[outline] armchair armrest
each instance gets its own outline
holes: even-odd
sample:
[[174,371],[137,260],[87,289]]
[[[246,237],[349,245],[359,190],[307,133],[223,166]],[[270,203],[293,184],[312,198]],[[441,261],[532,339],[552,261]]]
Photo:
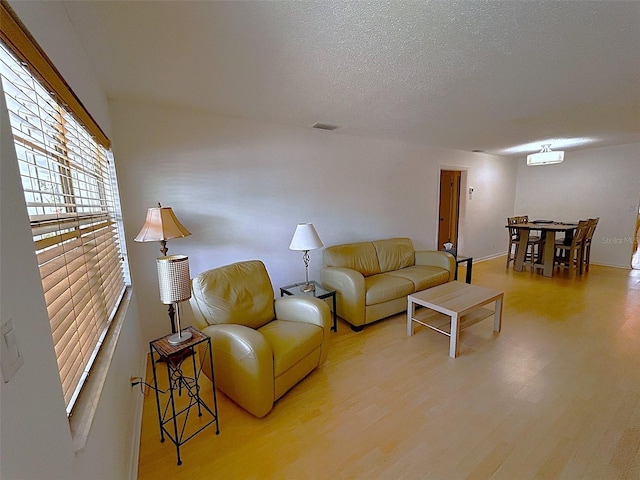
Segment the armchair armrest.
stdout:
[[278,320],[296,321],[301,322],[312,323],[322,328],[327,332],[331,327],[331,315],[329,307],[324,301],[314,297],[306,296],[289,296],[275,299],[275,315]]
[[217,374],[216,381],[225,393],[244,408],[258,417],[263,417],[271,410],[274,398],[273,354],[269,345],[261,333],[249,327],[233,324],[221,324],[208,326],[201,331],[211,337],[214,362],[214,369]]
[[449,281],[453,280],[455,276],[456,264],[455,257],[448,252],[440,251],[431,250],[427,251],[415,251],[415,265],[423,265],[436,266],[445,269],[449,271]]
[[321,270],[321,279],[324,286],[331,289],[336,290],[337,314],[355,326],[365,325],[365,280],[363,275],[359,272],[355,270],[343,267],[323,267]]

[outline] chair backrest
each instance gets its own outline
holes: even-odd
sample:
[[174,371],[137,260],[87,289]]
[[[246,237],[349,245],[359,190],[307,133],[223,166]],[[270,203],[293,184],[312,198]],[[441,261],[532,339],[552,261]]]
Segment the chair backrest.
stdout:
[[598,217],[587,220],[589,221],[589,227],[585,237],[585,241],[590,242],[591,242],[593,236],[599,220],[599,217]]
[[[512,240],[518,240],[519,238],[519,233],[517,228],[508,227],[508,231],[509,229],[509,234]],[[519,221],[520,217],[515,216],[517,217],[508,217],[507,220],[507,224],[508,226],[517,224],[518,223],[522,223]]]
[[192,279],[192,297],[190,301],[197,321],[205,321],[208,325],[219,324],[239,324],[253,328],[258,328],[275,319],[273,287],[264,264],[258,260],[251,260],[236,263],[206,271]]
[[583,242],[585,238],[589,228],[590,224],[588,220],[580,220],[577,228],[574,234],[571,245],[574,246]]

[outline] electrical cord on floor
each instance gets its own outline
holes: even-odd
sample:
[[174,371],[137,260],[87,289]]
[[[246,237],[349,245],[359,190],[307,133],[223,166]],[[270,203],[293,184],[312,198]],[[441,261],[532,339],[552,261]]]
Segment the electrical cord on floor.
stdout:
[[[131,377],[131,386],[132,388],[140,384],[140,390],[143,395],[148,395],[150,389],[156,391],[160,394],[165,394],[171,390],[170,388],[163,390],[152,385],[143,380],[139,377]],[[178,385],[174,385],[174,390],[182,391],[182,389],[190,395],[193,393],[193,388],[186,383],[182,383],[182,386]],[[196,385],[196,391],[200,389]]]
[[135,377],[131,379],[131,386],[132,388],[140,384],[140,390],[143,395],[148,395],[149,389],[154,390],[161,394],[166,394],[169,390],[162,390],[144,381],[139,377]]

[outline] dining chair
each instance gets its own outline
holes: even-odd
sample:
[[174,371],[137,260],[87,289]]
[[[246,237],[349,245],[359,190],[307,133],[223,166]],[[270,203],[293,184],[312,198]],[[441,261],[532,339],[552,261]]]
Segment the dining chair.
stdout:
[[[537,229],[531,229],[529,232],[529,243],[533,245],[531,248],[536,250],[535,257],[536,255],[536,260],[532,264],[532,272],[535,263],[540,263],[544,246],[545,239],[543,235],[541,230]],[[530,221],[528,215],[517,216],[518,220],[518,223],[529,223]]]
[[508,217],[507,220],[509,239],[506,268],[508,269],[510,262],[515,260],[517,253],[519,238],[518,230],[510,226],[517,223],[517,217]]
[[[511,261],[515,262],[518,251],[520,238],[518,229],[514,227],[509,226],[522,223],[528,223],[528,216],[515,216],[513,217],[508,217],[507,221],[509,236],[509,243],[508,247],[506,268],[508,269]],[[525,262],[529,262],[531,265],[531,270],[533,271],[533,266],[542,251],[542,240],[540,236],[533,235],[529,235],[527,246],[527,250],[525,253]]]
[[576,272],[582,274],[581,264],[582,264],[584,240],[589,228],[589,220],[580,220],[570,244],[565,244],[563,239],[555,241],[554,267],[564,268],[568,269],[570,278],[575,278]]
[[580,266],[581,271],[589,272],[590,254],[592,239],[596,228],[599,221],[599,217],[589,219],[589,227],[586,234],[583,242],[582,253],[582,260]]

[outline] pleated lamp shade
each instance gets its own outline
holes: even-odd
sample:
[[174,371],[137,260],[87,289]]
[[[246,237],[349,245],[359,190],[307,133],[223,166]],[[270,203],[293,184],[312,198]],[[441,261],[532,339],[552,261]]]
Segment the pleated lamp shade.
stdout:
[[155,208],[149,208],[147,214],[145,222],[141,230],[133,241],[139,242],[160,241],[189,236],[192,234],[178,221],[171,207],[157,207]]

